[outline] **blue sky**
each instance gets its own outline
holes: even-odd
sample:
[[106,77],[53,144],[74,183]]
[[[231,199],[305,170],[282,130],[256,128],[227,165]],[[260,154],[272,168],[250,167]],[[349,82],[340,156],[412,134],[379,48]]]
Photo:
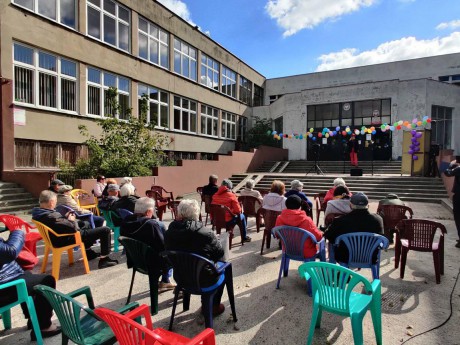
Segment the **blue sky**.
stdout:
[[157,0],[189,22],[200,27],[200,30],[268,78],[272,78],[393,61],[450,53],[460,52],[460,0],[455,0]]

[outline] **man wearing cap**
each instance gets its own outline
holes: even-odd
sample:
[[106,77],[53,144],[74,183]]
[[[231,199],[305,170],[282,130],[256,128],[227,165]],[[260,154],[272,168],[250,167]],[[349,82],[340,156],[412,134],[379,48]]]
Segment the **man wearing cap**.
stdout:
[[453,195],[452,197],[454,218],[456,226],[459,239],[454,247],[460,248],[460,156],[456,156],[456,160],[452,161],[449,166],[444,172],[445,175],[449,177],[454,177],[454,182],[452,190]]
[[[292,195],[287,198],[285,203],[286,207],[277,218],[275,226],[279,226],[284,225],[297,227],[307,231],[313,235],[314,235],[317,241],[321,240],[323,236],[322,232],[318,230],[311,218],[307,216],[305,212],[301,209],[302,201],[300,197],[296,195]],[[314,255],[317,251],[316,246],[309,237],[305,243],[303,253],[305,257],[310,257]]]
[[405,203],[401,200],[399,198],[396,194],[392,193],[390,193],[386,195],[385,198],[379,201],[379,205],[378,206],[388,205],[392,205],[405,206]]
[[114,203],[119,200],[119,194],[120,188],[118,184],[111,184],[107,187],[107,191],[108,195],[104,197],[99,201],[98,206],[100,210],[102,210],[109,211]]
[[[349,233],[364,232],[374,233],[383,235],[383,220],[379,215],[370,213],[368,209],[368,198],[364,193],[358,192],[351,197],[350,202],[352,210],[350,213],[334,219],[326,231],[324,235],[329,242],[333,244],[338,236]],[[335,248],[335,257],[338,262],[348,262],[348,249],[342,244]]]
[[217,204],[227,206],[234,215],[236,216],[232,218],[230,214],[226,213],[225,218],[228,225],[238,224],[241,234],[245,242],[250,242],[251,238],[246,235],[246,220],[240,205],[236,196],[232,191],[233,183],[228,179],[224,179],[222,183],[217,192],[213,195],[212,200],[212,204]]
[[58,191],[59,187],[64,185],[66,184],[62,181],[58,179],[55,179],[51,181],[50,185],[51,186],[47,189],[56,193],[58,193]]

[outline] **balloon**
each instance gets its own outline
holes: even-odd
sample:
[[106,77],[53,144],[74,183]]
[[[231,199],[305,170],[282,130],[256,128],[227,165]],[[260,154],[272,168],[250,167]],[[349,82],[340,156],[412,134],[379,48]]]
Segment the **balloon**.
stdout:
[[392,125],[395,127],[397,127],[399,124],[399,122],[396,122]]
[[414,152],[411,148],[409,151],[408,149],[408,153],[412,155]]
[[429,123],[431,123],[432,119],[431,121],[431,118],[428,118],[426,121]]
[[386,127],[381,130],[382,132],[386,132]]
[[393,131],[395,130],[395,126],[390,126],[390,130]]
[[422,120],[425,121],[428,119],[428,116],[424,116]]
[[416,132],[417,134],[416,130],[412,130],[411,132],[412,136],[415,136]]
[[414,161],[417,160],[418,160],[418,156],[417,155],[413,155],[412,158]]
[[369,128],[371,129],[369,130],[374,131],[375,129],[375,127],[373,126]]
[[423,134],[421,133],[423,132],[418,132],[416,135],[417,138],[421,138]]
[[342,131],[342,135],[345,136],[347,135],[347,133],[344,129],[344,131]]
[[427,121],[425,120],[422,122],[423,126],[426,126],[427,125]]
[[355,129],[355,133],[354,131],[355,135],[359,135],[360,133],[361,132],[357,129]]
[[299,139],[299,136],[297,135],[296,134],[295,139]]
[[413,124],[416,124],[418,120],[417,118],[414,118],[412,121]]
[[299,137],[299,139],[303,139],[303,136],[302,133]]
[[419,152],[420,150],[420,148],[419,147],[415,147],[413,151],[415,152]]
[[313,133],[314,129],[312,128],[310,128],[309,132],[312,133]]
[[416,124],[414,123],[413,122],[410,126],[412,127],[410,128],[416,128]]
[[329,133],[326,133],[325,136],[327,138],[329,138],[330,134],[329,136]]
[[405,123],[401,120],[399,121],[398,122],[399,125],[403,125]]
[[336,129],[336,131],[340,131],[340,126],[337,126]]
[[318,132],[318,136],[320,139],[323,135],[321,132]]
[[281,137],[284,137],[284,134],[282,133],[277,134]]
[[310,138],[314,137],[313,136],[312,133],[308,134],[309,139]]
[[408,121],[404,121],[403,124],[405,126],[406,126],[410,123]]
[[332,133],[334,136],[337,135],[337,131],[333,131]]
[[401,125],[399,125],[395,128],[398,130],[401,130],[402,129]]
[[271,130],[268,130],[267,133],[267,135],[270,135],[272,133]]
[[313,137],[312,140],[315,141],[316,141],[316,137]]
[[374,130],[371,132],[374,136],[376,134],[376,130]]
[[360,134],[361,133],[363,136],[365,134],[364,130],[361,130]]
[[417,126],[421,126],[422,125],[422,121],[417,121]]
[[292,139],[292,135],[285,135],[290,139]]
[[382,130],[385,129],[385,125],[382,124],[380,127]]

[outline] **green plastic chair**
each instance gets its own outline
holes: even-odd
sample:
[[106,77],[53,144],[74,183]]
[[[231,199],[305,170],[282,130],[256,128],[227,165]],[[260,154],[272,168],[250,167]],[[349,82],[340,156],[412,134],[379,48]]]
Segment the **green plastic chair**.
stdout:
[[[312,281],[313,297],[313,310],[309,333],[307,341],[307,345],[311,345],[315,329],[320,327],[322,312],[325,311],[343,316],[347,316],[351,318],[353,336],[355,345],[363,345],[363,332],[362,325],[363,319],[368,309],[370,310],[372,318],[376,340],[378,345],[382,345],[381,304],[381,284],[379,279],[374,279],[372,284],[364,277],[347,268],[333,264],[324,262],[310,262],[300,265],[298,269],[300,276],[308,280],[310,277]],[[354,292],[353,289],[361,282],[364,286],[365,293]]]
[[119,226],[115,226],[112,217],[114,216],[119,218],[119,217],[114,211],[100,210],[100,211],[102,215],[106,221],[109,228],[111,228],[114,234],[114,252],[118,252],[119,250],[119,244],[120,228]]
[[28,295],[26,284],[24,279],[20,279],[5,283],[0,285],[0,291],[10,287],[16,287],[17,293],[17,300],[9,304],[4,306],[0,306],[0,314],[2,317],[5,329],[11,329],[12,325],[11,320],[11,308],[19,304],[24,303],[26,304],[29,312],[30,321],[31,321],[34,332],[36,336],[37,342],[38,345],[42,345],[43,341],[40,328],[38,322],[34,303],[32,297]]
[[[62,345],[68,344],[69,340],[80,345],[114,344],[116,339],[110,327],[100,318],[93,311],[95,308],[93,299],[90,288],[86,286],[69,293],[65,294],[47,286],[42,285],[38,285],[33,288],[45,296],[51,305],[55,312],[61,325],[62,331]],[[137,308],[139,303],[131,303],[117,310],[119,314]],[[85,306],[74,298],[85,294],[88,306]]]

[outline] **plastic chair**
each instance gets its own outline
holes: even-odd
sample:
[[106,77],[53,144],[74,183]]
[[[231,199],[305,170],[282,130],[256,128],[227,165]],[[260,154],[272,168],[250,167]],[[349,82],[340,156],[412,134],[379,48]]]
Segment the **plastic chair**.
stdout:
[[205,222],[205,226],[207,225],[208,217],[208,215],[210,219],[210,223],[212,223],[212,216],[210,216],[211,212],[212,196],[210,195],[204,195],[205,209],[206,217]]
[[328,192],[321,192],[314,195],[314,199],[316,207],[316,226],[320,225],[319,224],[320,214],[322,211],[324,214],[326,207],[326,206],[324,203],[324,199],[327,193]]
[[[177,286],[174,292],[175,293],[173,307],[169,326],[169,330],[172,330],[176,307],[180,291],[184,291],[183,302],[183,311],[189,310],[190,299],[190,295],[202,295],[203,305],[202,305],[206,328],[213,328],[213,317],[212,313],[213,307],[213,298],[218,289],[222,284],[226,284],[234,322],[237,322],[236,312],[234,299],[233,278],[231,263],[218,262],[216,266],[212,261],[193,253],[177,251],[164,251],[161,255],[165,255],[173,266],[173,273]],[[202,286],[199,278],[203,273],[207,276],[211,273],[216,276],[217,280],[212,286]]]
[[87,219],[90,223],[91,224],[91,228],[94,229],[95,227],[93,213],[89,213],[81,214],[77,213],[74,209],[68,206],[64,205],[59,205],[57,206],[56,206],[55,210],[60,213],[61,213],[64,217],[67,212],[74,212],[75,215],[77,219],[83,220]]
[[281,214],[281,211],[277,211],[269,210],[262,208],[259,210],[264,220],[265,226],[262,243],[261,248],[261,253],[259,254],[263,255],[263,251],[265,242],[266,242],[266,248],[268,249],[270,248],[272,231],[271,233],[271,231],[275,226],[277,217]]
[[30,225],[30,224],[18,217],[13,215],[2,214],[0,217],[0,221],[10,230],[14,230],[21,229],[25,231],[25,246],[37,257],[36,248],[36,243],[43,238],[38,232],[32,232],[31,230],[37,228]]
[[158,217],[159,220],[162,221],[163,215],[166,211],[170,204],[170,199],[162,197],[160,192],[159,192],[155,190],[147,190],[145,193],[147,197],[151,198],[155,200],[156,213]]
[[[237,201],[241,204],[243,211],[244,216],[245,215],[246,219],[248,219],[248,217],[255,217],[256,219],[256,226],[257,234],[260,230],[260,226],[261,214],[257,211],[262,208],[262,204],[260,200],[258,198],[251,196],[239,196]],[[257,204],[260,207],[256,207]]]
[[[303,261],[303,262],[314,261],[318,258],[322,261],[325,261],[326,256],[325,249],[325,239],[323,238],[319,241],[317,241],[314,235],[304,229],[290,226],[277,226],[272,229],[272,233],[282,241],[282,256],[276,288],[279,289],[282,271],[284,277],[288,277],[289,266],[290,260]],[[317,246],[317,253],[311,257],[305,257],[303,253],[305,242],[309,239]]]
[[[178,215],[178,205],[180,204],[181,200],[175,200],[170,203],[170,207],[173,214],[173,220],[179,220]],[[201,214],[199,215],[200,219],[201,219]]]
[[158,279],[161,274],[161,271],[154,271],[153,268],[155,257],[156,256],[153,249],[146,244],[137,240],[131,238],[120,236],[119,240],[125,248],[127,257],[127,267],[133,269],[132,277],[129,292],[126,303],[127,305],[130,301],[135,277],[136,272],[143,274],[148,275],[149,279],[149,284],[151,304],[151,314],[154,315],[158,313]]
[[86,191],[82,189],[73,189],[70,193],[72,197],[76,200],[77,203],[80,208],[90,210],[94,214],[98,216],[100,216],[100,214],[98,206],[98,199],[93,194]]
[[114,252],[118,252],[119,250],[119,246],[120,228],[119,226],[115,226],[112,217],[115,212],[115,211],[100,210],[102,215],[106,221],[108,227],[113,230],[114,236]]
[[[124,315],[118,313],[109,309],[103,308],[96,308],[94,312],[110,326],[120,345],[168,345],[173,344],[182,345],[196,345],[200,344],[205,345],[215,345],[215,334],[213,329],[208,328],[203,331],[192,339],[187,338],[180,335],[161,328],[153,329],[153,325],[149,314],[147,305],[141,305],[141,306]],[[145,327],[132,319],[141,317],[142,315],[145,319]]]
[[[391,242],[393,238],[392,231],[395,230],[396,226],[401,220],[406,219],[413,219],[413,211],[410,207],[406,206],[396,205],[379,205],[377,210],[377,214],[378,214],[383,218],[384,226],[384,232],[386,236]],[[395,253],[399,256],[401,253]]]
[[[349,233],[337,237],[333,247],[338,247],[342,242],[348,250],[348,262],[339,262],[340,265],[349,268],[371,268],[373,279],[379,279],[380,259],[380,253],[382,249],[387,249],[389,245],[389,240],[384,236],[375,233],[359,232],[354,233]],[[334,248],[329,253],[329,262],[335,263]],[[374,252],[377,256],[375,262],[374,258]]]
[[[360,345],[364,344],[362,322],[368,309],[371,313],[377,345],[382,345],[381,302],[381,284],[378,278],[371,283],[364,277],[356,273],[349,269],[334,264],[322,262],[309,262],[301,265],[298,269],[300,276],[308,280],[311,278],[313,290],[313,309],[308,338],[307,345],[312,344],[315,328],[319,328],[321,323],[322,312],[325,311],[343,316],[351,317],[351,321],[354,343],[356,345]],[[359,283],[364,285],[365,293],[354,292],[353,290]]]
[[[400,278],[404,279],[405,268],[407,257],[409,250],[424,252],[432,252],[436,278],[436,283],[440,284],[441,279],[440,275],[444,275],[444,236],[447,232],[445,226],[439,222],[417,219],[410,219],[408,220],[402,220],[397,226],[397,241],[399,241],[395,244],[401,248],[401,259]],[[441,234],[438,242],[434,242],[434,238],[439,228]],[[395,260],[398,260],[397,264],[399,265],[399,258],[395,256]]]
[[5,289],[12,287],[15,287],[17,292],[17,300],[9,304],[4,306],[0,306],[0,314],[4,324],[5,329],[11,329],[12,325],[11,320],[11,308],[22,303],[23,303],[27,306],[29,313],[29,317],[32,324],[33,329],[37,339],[37,344],[42,345],[43,341],[40,328],[38,322],[34,303],[32,297],[28,295],[26,284],[24,279],[18,279],[0,285],[0,292]]
[[[94,313],[95,306],[90,288],[86,286],[66,294],[44,285],[38,285],[33,288],[46,298],[55,312],[62,329],[62,345],[68,344],[69,340],[80,345],[107,344],[113,344],[117,341],[110,327]],[[132,303],[117,310],[119,312],[125,312],[138,307],[138,303]],[[74,299],[85,294],[87,306]]]
[[[41,269],[41,273],[45,273],[46,268],[48,260],[48,256],[51,249],[53,258],[52,261],[52,274],[56,281],[60,280],[59,279],[60,266],[61,256],[63,252],[67,251],[68,255],[69,266],[73,265],[73,248],[80,246],[85,270],[85,272],[87,275],[90,271],[86,254],[85,246],[81,239],[81,235],[79,231],[71,234],[59,234],[57,233],[47,226],[37,221],[33,220],[31,221],[35,224],[43,239],[45,244],[45,249],[43,261]],[[51,235],[53,235],[56,237],[74,237],[74,243],[63,247],[54,247],[51,240]]]
[[[234,230],[235,224],[228,225],[225,216],[227,213],[231,215],[231,218],[236,217],[227,206],[216,204],[210,204],[210,212],[214,228],[216,229],[216,233],[220,235],[222,227],[223,229],[224,227],[229,234],[229,250],[232,246],[232,242],[234,235]],[[241,235],[241,245],[244,246],[244,239]],[[237,223],[241,230],[241,227],[239,220]]]

